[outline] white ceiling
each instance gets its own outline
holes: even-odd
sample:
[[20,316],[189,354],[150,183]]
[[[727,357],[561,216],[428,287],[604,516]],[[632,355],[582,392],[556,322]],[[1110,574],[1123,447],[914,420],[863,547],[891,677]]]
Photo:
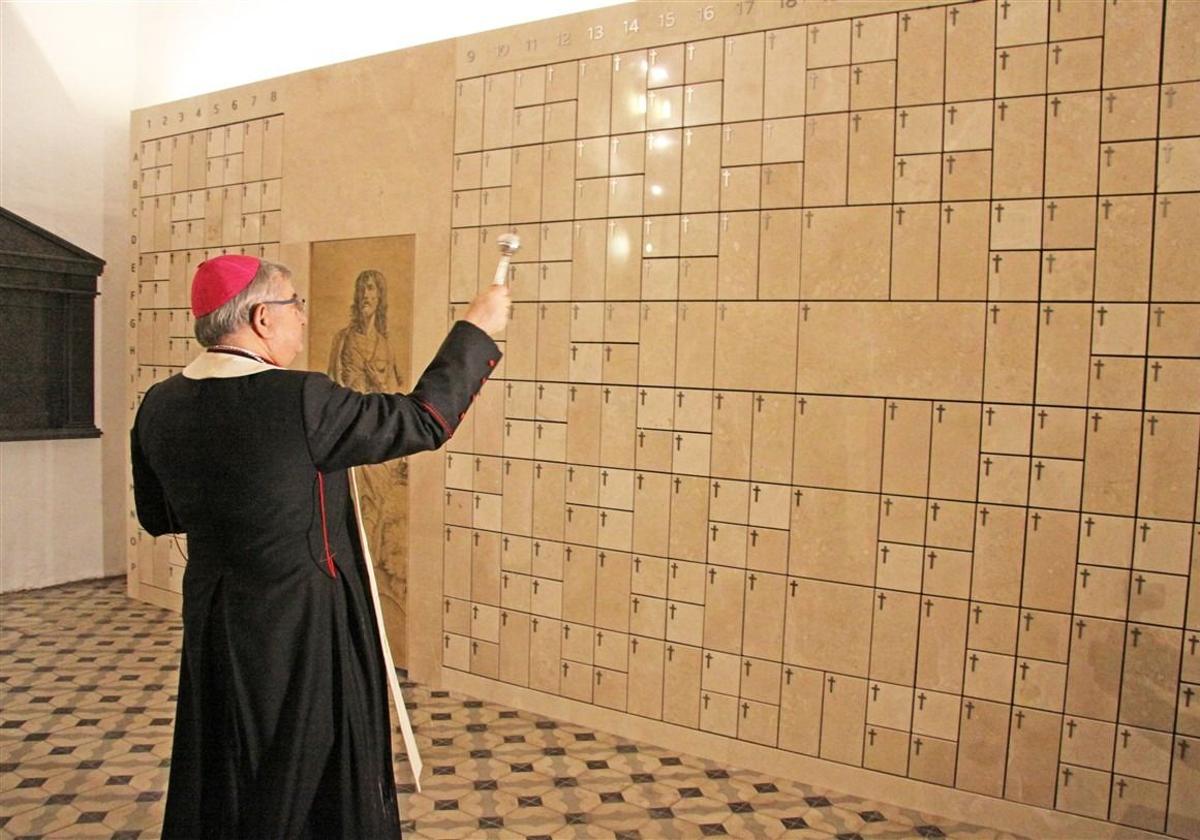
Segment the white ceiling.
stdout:
[[134,108],[320,66],[416,45],[615,4],[610,0],[420,0],[409,2],[374,0],[340,0],[334,3],[290,0],[182,0],[178,2],[146,2],[137,4],[139,63]]

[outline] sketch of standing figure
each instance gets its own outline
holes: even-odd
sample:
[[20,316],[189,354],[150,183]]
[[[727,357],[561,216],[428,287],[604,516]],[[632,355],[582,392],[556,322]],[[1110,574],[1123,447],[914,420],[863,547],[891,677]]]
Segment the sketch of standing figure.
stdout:
[[[388,336],[386,276],[378,270],[366,269],[358,273],[347,326],[338,331],[333,340],[328,369],[329,377],[339,384],[363,392],[400,392],[403,388],[403,378]],[[403,458],[383,464],[358,467],[361,513],[371,552],[381,579],[380,593],[402,617],[398,633],[392,630],[392,641],[402,652],[405,638],[407,579],[406,547],[408,463]]]
[[369,269],[360,272],[356,278],[354,300],[350,308],[350,323],[335,335],[329,363],[329,375],[335,382],[362,392],[395,392],[400,390],[402,378],[389,342],[387,320],[386,278],[381,271]]

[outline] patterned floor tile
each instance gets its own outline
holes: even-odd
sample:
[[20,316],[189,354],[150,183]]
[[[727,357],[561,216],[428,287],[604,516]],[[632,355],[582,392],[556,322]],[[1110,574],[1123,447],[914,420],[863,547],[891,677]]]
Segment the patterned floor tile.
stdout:
[[757,798],[757,791],[751,782],[737,778],[714,778],[700,777],[696,784],[705,794],[714,799],[725,801],[747,801]]
[[[404,691],[426,768],[418,794],[398,740],[396,762],[401,811],[407,838],[455,839],[598,838],[645,840],[704,837],[775,838],[907,838],[938,835],[982,840],[1007,836],[927,814],[732,767],[481,700],[404,681]],[[169,764],[181,628],[176,615],[128,600],[121,578],[0,596],[0,835],[155,840],[160,834]]]
[[670,807],[676,817],[701,825],[722,823],[731,813],[726,802],[712,799],[702,795],[696,796],[683,792],[681,800]]
[[587,814],[589,822],[615,832],[629,832],[636,831],[644,827],[649,820],[649,816],[644,808],[622,801],[602,803]]
[[571,777],[577,776],[587,770],[586,762],[575,757],[563,754],[548,755],[544,754],[533,762],[533,766],[536,771],[552,778]]
[[565,825],[554,832],[552,836],[555,840],[562,838],[570,838],[570,840],[590,840],[594,838],[605,838],[605,840],[613,840],[614,832],[606,827],[586,823]]
[[[5,835],[11,837],[42,836],[74,826],[78,823],[82,814],[73,804],[67,803],[43,806],[41,802],[37,807],[18,809],[4,827]],[[4,809],[8,813],[8,804]]]
[[419,822],[419,830],[421,835],[436,840],[458,840],[458,838],[471,837],[478,831],[478,817],[461,811],[434,810]]
[[769,840],[783,836],[786,830],[780,820],[759,813],[735,813],[725,819],[722,824],[730,836],[739,837],[765,838]]
[[498,790],[475,790],[462,795],[459,799],[459,807],[463,810],[481,817],[487,818],[506,817],[522,805],[520,797]]
[[[565,816],[553,810],[540,806],[530,806],[518,808],[505,817],[505,828],[525,837],[540,835],[552,835],[566,824]],[[424,822],[419,827],[424,831]]]
[[123,834],[130,840],[151,840],[160,836],[163,813],[164,800],[159,799],[152,801],[137,801],[117,807],[108,812],[103,822],[113,833],[114,840],[118,834]]
[[650,783],[636,783],[631,785],[623,791],[625,801],[643,808],[671,808],[681,799],[677,788],[664,782],[655,781]]
[[542,794],[541,798],[544,806],[563,814],[582,813],[590,812],[599,806],[603,800],[599,794],[587,788],[577,786],[556,786]]
[[616,791],[620,792],[633,783],[628,774],[607,767],[607,763],[600,761],[605,766],[593,766],[577,776],[578,784],[591,790],[598,794]]

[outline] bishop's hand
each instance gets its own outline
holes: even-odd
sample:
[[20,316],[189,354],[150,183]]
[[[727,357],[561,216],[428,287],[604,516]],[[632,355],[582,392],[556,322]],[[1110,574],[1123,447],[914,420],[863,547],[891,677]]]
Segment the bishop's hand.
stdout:
[[464,320],[477,326],[494,338],[505,329],[509,318],[511,302],[508,286],[495,284],[489,286],[472,301],[463,317]]

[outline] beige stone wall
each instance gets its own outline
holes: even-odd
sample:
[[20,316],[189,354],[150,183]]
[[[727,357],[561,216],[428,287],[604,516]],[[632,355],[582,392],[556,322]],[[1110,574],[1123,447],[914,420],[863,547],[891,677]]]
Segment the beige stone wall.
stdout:
[[[501,365],[444,453],[410,459],[409,668],[416,678],[728,760],[1041,836],[1200,835],[1200,610],[1196,480],[1200,442],[1200,286],[1194,272],[1200,184],[1200,6],[1185,2],[819,3],[636,3],[358,61],[254,86],[278,90],[281,116],[279,255],[306,275],[311,243],[371,236],[413,236],[411,378],[496,264],[495,236],[516,229],[524,243],[509,275],[516,303]],[[224,127],[240,90],[134,114],[140,142],[169,136],[158,120],[183,112],[182,132]],[[145,596],[170,590],[147,547],[134,579]],[[170,273],[137,278],[170,300],[182,288]],[[314,334],[344,319],[344,308],[314,308]],[[170,373],[138,347],[141,383]]]

